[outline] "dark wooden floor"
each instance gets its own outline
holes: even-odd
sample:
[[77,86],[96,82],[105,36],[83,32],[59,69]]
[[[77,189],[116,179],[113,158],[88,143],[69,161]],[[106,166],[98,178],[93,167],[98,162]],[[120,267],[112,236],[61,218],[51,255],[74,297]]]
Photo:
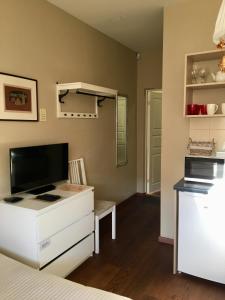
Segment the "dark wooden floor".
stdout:
[[159,235],[159,219],[160,211],[159,198],[152,198],[140,196],[136,196],[129,199],[118,206],[117,211],[117,240],[111,240],[111,231],[110,218],[107,217],[100,222],[100,254],[89,259],[71,274],[68,279],[83,284],[120,294],[136,300],[219,300],[225,299],[225,286],[197,278],[182,274],[176,276],[172,274],[172,246],[158,243],[157,239]]

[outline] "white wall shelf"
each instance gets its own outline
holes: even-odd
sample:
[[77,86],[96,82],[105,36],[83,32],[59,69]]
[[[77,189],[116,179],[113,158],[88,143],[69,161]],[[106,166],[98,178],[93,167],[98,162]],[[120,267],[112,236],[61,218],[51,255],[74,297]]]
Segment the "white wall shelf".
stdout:
[[[112,89],[94,85],[81,82],[76,82],[74,83],[69,83],[57,84],[56,89],[57,117],[60,118],[98,118],[98,101],[102,101],[106,98],[112,99],[116,99],[117,97],[117,90]],[[95,111],[93,112],[71,112],[63,111],[62,108],[63,103],[65,98],[69,93],[72,94],[80,94],[94,97],[95,105]]]
[[[185,56],[184,97],[184,116],[190,118],[222,117],[225,116],[221,113],[220,104],[225,102],[225,82],[214,82],[211,73],[215,73],[219,70],[218,65],[221,59],[225,54],[225,49],[222,50],[216,50],[201,52],[186,54]],[[206,115],[187,115],[187,104],[208,104],[213,103],[219,105],[218,113],[212,116]],[[192,83],[192,72],[194,63],[200,68],[204,68],[207,72],[206,81],[205,83]]]
[[188,84],[187,83],[186,88],[191,89],[204,89],[219,88],[224,88],[225,86],[225,82],[206,82],[208,83],[192,84]]
[[225,117],[225,114],[220,114],[208,115],[204,115],[198,114],[200,115],[186,115],[187,118],[210,118],[221,117]]

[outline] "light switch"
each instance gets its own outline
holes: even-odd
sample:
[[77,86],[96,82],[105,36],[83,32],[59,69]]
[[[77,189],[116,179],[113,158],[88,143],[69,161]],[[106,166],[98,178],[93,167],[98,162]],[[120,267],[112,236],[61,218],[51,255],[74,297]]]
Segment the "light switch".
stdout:
[[43,122],[47,120],[47,113],[45,108],[40,108],[39,113],[39,120]]

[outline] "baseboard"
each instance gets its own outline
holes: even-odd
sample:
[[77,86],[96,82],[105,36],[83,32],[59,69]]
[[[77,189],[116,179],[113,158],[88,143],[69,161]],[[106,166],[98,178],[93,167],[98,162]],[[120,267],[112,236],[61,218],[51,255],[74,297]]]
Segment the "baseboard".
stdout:
[[174,245],[174,239],[164,237],[160,236],[158,238],[158,242],[171,245]]
[[135,196],[146,196],[146,193],[142,193],[138,192],[135,194],[133,195]]

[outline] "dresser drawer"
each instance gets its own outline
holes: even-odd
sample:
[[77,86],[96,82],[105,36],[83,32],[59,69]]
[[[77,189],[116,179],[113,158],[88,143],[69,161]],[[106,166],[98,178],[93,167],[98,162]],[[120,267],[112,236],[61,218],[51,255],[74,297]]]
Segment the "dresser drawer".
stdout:
[[77,220],[81,219],[82,217],[87,215],[94,210],[94,194],[92,190],[82,195],[71,197],[67,202],[38,217],[37,220],[37,236],[38,242],[40,242],[55,234],[68,226],[72,224]]
[[92,234],[83,240],[78,244],[59,257],[40,271],[54,274],[61,277],[65,277],[70,273],[84,261],[90,256],[91,256],[94,250],[94,235]]
[[46,264],[81,240],[87,236],[94,231],[94,213],[92,213],[87,216],[81,219],[75,223],[67,227],[53,236],[39,243],[39,258],[40,268]]

